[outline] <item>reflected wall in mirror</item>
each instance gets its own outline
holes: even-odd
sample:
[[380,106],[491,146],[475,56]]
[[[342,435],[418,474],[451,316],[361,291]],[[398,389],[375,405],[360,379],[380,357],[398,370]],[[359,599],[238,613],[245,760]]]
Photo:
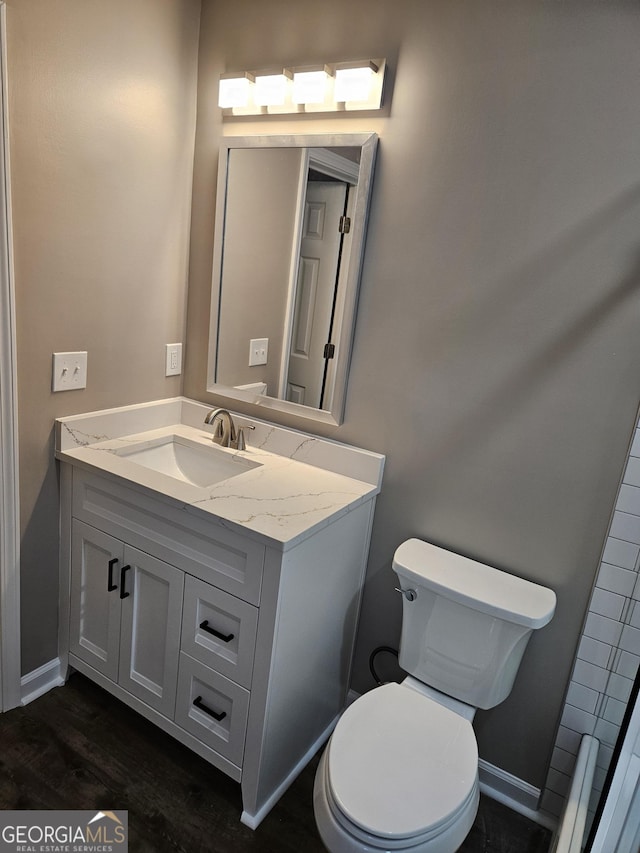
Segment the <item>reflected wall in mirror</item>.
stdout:
[[224,397],[250,402],[324,423],[342,422],[377,138],[375,134],[328,134],[315,136],[233,137],[222,142],[219,166],[210,338],[208,390]]

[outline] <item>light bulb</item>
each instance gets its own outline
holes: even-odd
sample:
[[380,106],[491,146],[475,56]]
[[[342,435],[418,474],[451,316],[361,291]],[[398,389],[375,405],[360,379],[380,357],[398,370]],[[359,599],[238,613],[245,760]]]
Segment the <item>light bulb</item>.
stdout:
[[222,108],[247,107],[249,100],[251,81],[249,77],[245,75],[244,76],[221,78],[219,84],[219,94],[218,105]]
[[323,70],[313,71],[295,72],[293,80],[293,102],[299,104],[316,104],[323,103],[325,99],[326,89],[328,78],[327,72]]
[[256,105],[261,106],[279,106],[285,104],[288,80],[284,73],[276,74],[256,75],[255,81],[254,98]]
[[334,95],[337,102],[364,102],[369,99],[375,72],[371,66],[367,66],[348,68],[336,69],[336,74]]

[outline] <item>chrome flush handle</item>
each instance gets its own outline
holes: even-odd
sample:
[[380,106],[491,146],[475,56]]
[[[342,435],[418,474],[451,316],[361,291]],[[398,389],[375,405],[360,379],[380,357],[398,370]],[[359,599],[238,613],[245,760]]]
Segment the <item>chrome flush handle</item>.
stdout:
[[403,595],[407,601],[412,602],[417,598],[417,592],[413,589],[409,589],[405,590],[400,588],[394,588],[395,590]]

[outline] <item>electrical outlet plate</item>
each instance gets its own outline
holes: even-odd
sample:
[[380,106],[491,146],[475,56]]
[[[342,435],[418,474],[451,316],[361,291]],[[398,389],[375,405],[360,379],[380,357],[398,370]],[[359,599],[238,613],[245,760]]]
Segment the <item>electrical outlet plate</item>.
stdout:
[[182,370],[182,343],[166,344],[166,356],[165,375],[168,376],[179,375]]
[[82,389],[87,387],[87,351],[81,352],[54,353],[52,367],[52,388],[53,392]]
[[264,338],[260,339],[251,339],[250,343],[249,366],[263,365],[267,364],[268,350],[268,338]]

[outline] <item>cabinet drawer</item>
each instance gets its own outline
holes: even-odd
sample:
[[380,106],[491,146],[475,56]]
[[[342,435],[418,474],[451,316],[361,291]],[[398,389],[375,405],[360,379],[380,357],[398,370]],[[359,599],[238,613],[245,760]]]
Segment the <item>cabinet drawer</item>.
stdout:
[[238,766],[242,765],[250,692],[182,652],[180,656],[180,663],[175,718],[177,724],[217,752]]
[[261,544],[223,527],[213,518],[202,518],[188,513],[178,505],[173,506],[150,496],[74,467],[73,474],[73,516],[112,535],[129,542],[135,547],[253,604],[259,605],[265,548]]
[[185,579],[185,586],[181,649],[205,665],[244,686],[249,687],[252,675],[256,636],[258,611],[256,607],[197,579],[187,575]]

